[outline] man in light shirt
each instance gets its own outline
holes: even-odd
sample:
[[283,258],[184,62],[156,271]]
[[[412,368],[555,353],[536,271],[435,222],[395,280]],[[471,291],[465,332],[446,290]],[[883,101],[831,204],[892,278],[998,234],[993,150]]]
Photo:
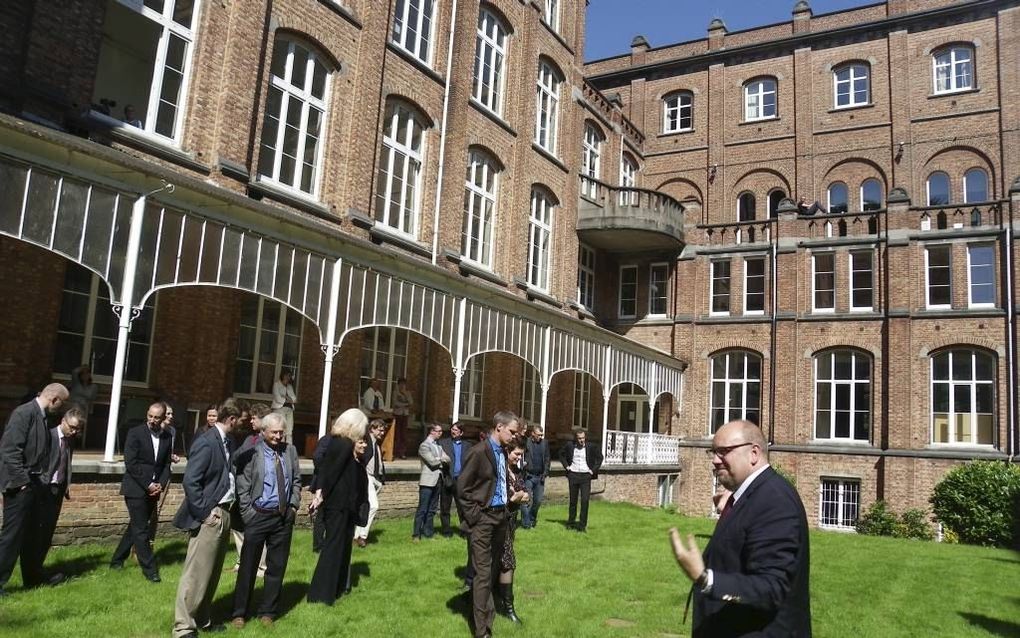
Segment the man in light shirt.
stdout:
[[272,410],[282,415],[285,421],[285,441],[292,442],[294,421],[293,413],[296,402],[296,396],[293,385],[293,375],[289,370],[282,371],[278,380],[273,383],[273,398],[271,406]]
[[369,386],[363,394],[361,402],[361,409],[372,418],[377,418],[389,415],[390,411],[382,391],[382,382],[377,378],[373,378],[370,382]]
[[[604,457],[596,444],[587,442],[585,430],[575,430],[574,440],[561,448],[560,460],[567,473],[569,491],[568,526],[582,533],[586,532],[592,479],[596,478]],[[580,519],[576,518],[578,502],[580,500]]]

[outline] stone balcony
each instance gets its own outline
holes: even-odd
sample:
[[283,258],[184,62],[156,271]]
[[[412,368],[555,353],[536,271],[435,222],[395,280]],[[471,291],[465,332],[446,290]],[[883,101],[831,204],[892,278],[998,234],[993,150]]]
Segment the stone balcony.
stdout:
[[582,242],[594,248],[611,253],[639,251],[680,251],[684,244],[684,208],[678,201],[668,195],[648,189],[612,186],[582,175],[580,179],[580,193],[577,226],[577,233]]

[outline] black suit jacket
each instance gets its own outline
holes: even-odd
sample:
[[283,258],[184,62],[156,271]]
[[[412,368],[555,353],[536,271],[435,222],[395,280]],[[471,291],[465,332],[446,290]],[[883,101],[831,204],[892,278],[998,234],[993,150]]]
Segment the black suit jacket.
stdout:
[[175,516],[174,525],[182,530],[193,530],[198,528],[225,496],[230,486],[231,463],[225,455],[222,441],[217,427],[211,427],[193,443],[182,483],[185,499]]
[[147,487],[154,482],[164,487],[169,482],[173,435],[168,431],[160,431],[158,453],[154,455],[150,431],[147,424],[141,424],[130,429],[126,437],[124,452],[125,472],[120,490],[120,494],[126,497],[138,498],[147,497]]
[[[462,462],[462,470],[457,480],[457,488],[461,498],[464,520],[470,528],[480,520],[483,510],[490,504],[495,493],[498,475],[497,460],[488,437],[474,445],[468,450]],[[505,458],[505,452],[500,454]],[[509,499],[509,490],[506,491]]]
[[0,441],[0,490],[4,491],[17,489],[29,483],[31,474],[41,475],[47,470],[50,459],[50,451],[51,437],[43,411],[36,400],[32,400],[21,405],[12,412]]
[[[589,441],[585,443],[586,462],[592,473],[592,479],[597,478],[598,472],[603,462],[603,456],[598,445]],[[573,455],[575,450],[576,442],[572,440],[565,445],[560,450],[559,459],[564,468],[567,469],[573,461]]]
[[358,512],[361,504],[367,502],[367,475],[364,469],[353,456],[353,441],[345,437],[332,437],[329,441],[320,465],[317,488],[322,490],[323,503],[326,509],[354,512]]
[[804,507],[795,489],[772,469],[768,468],[749,485],[741,497],[718,523],[704,554],[705,567],[713,571],[713,587],[707,595],[695,586],[693,637],[700,638],[715,636],[751,636],[797,638],[811,636],[811,619],[809,595],[809,548],[808,529]]

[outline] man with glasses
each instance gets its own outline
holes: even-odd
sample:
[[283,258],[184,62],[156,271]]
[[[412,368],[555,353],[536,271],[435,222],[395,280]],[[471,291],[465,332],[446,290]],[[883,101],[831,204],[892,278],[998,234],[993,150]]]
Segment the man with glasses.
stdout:
[[693,584],[691,594],[694,600],[693,637],[758,635],[779,636],[811,636],[811,620],[809,590],[809,540],[805,510],[796,490],[768,465],[766,440],[757,425],[740,419],[726,424],[718,430],[708,451],[715,475],[721,485],[732,493],[725,501],[711,541],[702,556],[691,533],[684,543],[675,527],[669,531],[674,553],[679,566]]
[[412,542],[418,542],[421,537],[432,538],[434,534],[434,517],[438,508],[439,498],[442,487],[442,477],[444,465],[449,466],[450,459],[442,449],[438,442],[443,433],[443,426],[437,422],[429,425],[429,433],[420,445],[418,451],[421,463],[421,472],[419,482],[419,501],[414,520],[414,525],[412,537]]

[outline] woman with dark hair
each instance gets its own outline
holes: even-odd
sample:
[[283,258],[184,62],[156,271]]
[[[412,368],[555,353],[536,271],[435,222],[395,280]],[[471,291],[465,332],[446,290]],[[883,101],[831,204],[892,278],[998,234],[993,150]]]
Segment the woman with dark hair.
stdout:
[[514,540],[521,504],[529,502],[530,496],[525,488],[524,474],[518,469],[525,452],[525,444],[523,438],[517,436],[507,448],[507,476],[510,512],[511,516],[508,524],[498,580],[498,588],[499,596],[502,600],[502,610],[505,616],[515,623],[522,623],[515,611],[514,604],[513,583],[516,561],[514,546]]
[[367,417],[360,409],[352,408],[341,414],[332,425],[330,439],[321,463],[314,496],[309,509],[314,512],[320,510],[324,520],[325,532],[318,561],[312,577],[307,597],[309,602],[319,602],[329,605],[349,590],[349,572],[354,532],[362,504],[367,502],[367,476],[359,460],[367,446],[366,437]]

